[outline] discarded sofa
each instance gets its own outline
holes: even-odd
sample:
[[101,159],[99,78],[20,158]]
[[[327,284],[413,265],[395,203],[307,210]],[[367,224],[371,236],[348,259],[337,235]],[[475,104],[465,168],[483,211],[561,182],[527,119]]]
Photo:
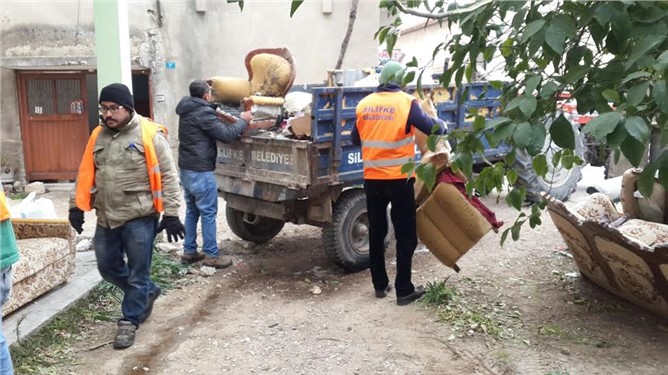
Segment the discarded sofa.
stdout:
[[74,239],[74,233],[67,220],[39,219],[23,219],[11,218],[19,249],[20,260],[13,267],[13,280],[11,297],[2,310],[3,316],[7,315],[66,281],[75,272],[75,259],[76,255]]
[[456,263],[465,254],[491,230],[497,231],[503,222],[497,221],[493,212],[486,207],[476,198],[468,197],[464,191],[465,177],[461,172],[453,173],[449,167],[450,154],[445,146],[437,146],[437,152],[425,151],[421,163],[431,163],[435,167],[437,174],[437,184],[430,192],[423,181],[418,179],[415,185],[415,193],[417,209],[416,214],[416,226],[418,238],[440,262],[458,272],[460,269]]
[[[658,208],[655,202],[648,202],[636,193],[636,186],[639,170],[629,170],[622,180],[622,206],[625,212],[619,212],[609,198],[603,194],[596,193],[569,209],[560,201],[546,193],[542,193],[543,198],[547,200],[549,215],[565,241],[582,276],[586,279],[628,301],[652,312],[668,320],[668,226],[662,222],[654,222],[642,218],[641,212],[651,212],[646,207]],[[652,217],[656,219],[664,215],[653,212]]]

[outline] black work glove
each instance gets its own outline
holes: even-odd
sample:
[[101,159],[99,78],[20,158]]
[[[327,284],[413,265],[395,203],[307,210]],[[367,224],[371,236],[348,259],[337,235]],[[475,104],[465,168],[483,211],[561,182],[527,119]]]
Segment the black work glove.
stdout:
[[83,233],[84,216],[84,212],[80,209],[76,207],[69,209],[69,216],[68,218],[71,225],[77,232],[79,234]]
[[176,242],[180,239],[183,239],[185,235],[185,228],[178,216],[164,216],[158,227],[155,233],[158,233],[165,229],[167,234],[168,242]]

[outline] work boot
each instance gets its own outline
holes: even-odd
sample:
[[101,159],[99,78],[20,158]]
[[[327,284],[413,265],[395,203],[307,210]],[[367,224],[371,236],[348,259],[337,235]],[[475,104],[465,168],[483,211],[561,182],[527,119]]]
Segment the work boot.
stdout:
[[153,307],[155,300],[159,297],[161,293],[161,290],[158,286],[155,291],[150,292],[148,298],[148,303],[146,311],[139,317],[139,322],[142,323],[146,321],[148,319],[152,312]]
[[402,297],[397,296],[397,305],[402,306],[408,305],[409,304],[416,300],[417,300],[423,296],[425,292],[423,286],[419,286],[415,288],[413,292],[405,296],[400,296]]
[[205,255],[204,259],[201,264],[204,266],[212,267],[217,269],[221,269],[226,268],[232,265],[232,261],[229,257],[223,256],[213,256]]
[[181,257],[181,263],[184,264],[192,264],[200,261],[204,259],[205,258],[205,254],[196,251],[193,253],[184,253]]
[[114,340],[113,347],[115,349],[124,349],[129,347],[133,345],[135,338],[135,334],[137,327],[129,321],[125,320],[120,320],[118,323],[118,327],[116,335]]
[[377,290],[375,290],[375,297],[378,298],[385,298],[390,291],[392,290],[392,286],[390,285],[388,285],[385,289]]

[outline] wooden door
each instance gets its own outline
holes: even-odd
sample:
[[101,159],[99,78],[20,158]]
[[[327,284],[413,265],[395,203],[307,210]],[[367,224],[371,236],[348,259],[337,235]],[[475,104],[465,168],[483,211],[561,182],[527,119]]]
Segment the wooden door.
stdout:
[[74,180],[89,136],[88,123],[88,108],[84,72],[69,72],[65,73],[47,72],[18,72],[20,118],[27,181],[44,180]]

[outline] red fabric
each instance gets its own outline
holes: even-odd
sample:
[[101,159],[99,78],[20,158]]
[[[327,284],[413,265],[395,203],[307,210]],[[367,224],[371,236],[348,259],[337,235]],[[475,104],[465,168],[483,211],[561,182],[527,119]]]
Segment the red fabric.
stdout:
[[465,182],[459,178],[449,170],[446,170],[439,175],[437,182],[442,183],[448,183],[455,186],[464,197],[475,207],[492,226],[496,230],[503,225],[503,221],[497,220],[494,212],[484,205],[480,199],[477,196],[469,197],[465,188]]

